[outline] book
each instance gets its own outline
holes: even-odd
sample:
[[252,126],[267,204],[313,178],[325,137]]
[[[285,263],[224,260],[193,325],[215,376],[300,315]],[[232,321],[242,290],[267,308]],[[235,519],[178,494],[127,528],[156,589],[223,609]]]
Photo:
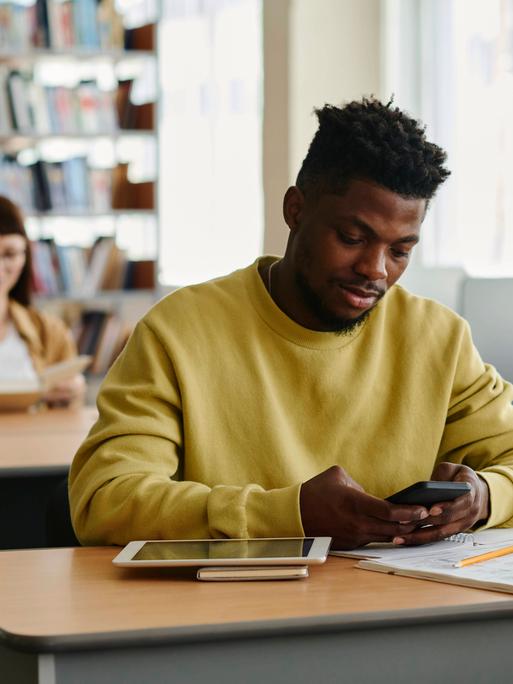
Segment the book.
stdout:
[[62,30],[62,20],[63,0],[47,0],[47,17],[48,23],[49,41],[53,49],[62,49],[66,47],[64,40],[64,34]]
[[4,65],[0,64],[0,133],[3,134],[10,132],[12,125],[12,121],[10,103],[7,92],[9,72],[8,68]]
[[87,209],[89,205],[89,182],[87,164],[87,160],[85,156],[80,156],[67,159],[61,162],[63,168],[65,193],[68,207],[75,209]]
[[77,45],[91,49],[100,48],[100,39],[98,29],[96,12],[97,10],[96,0],[76,0],[73,4],[73,31]]
[[94,357],[106,323],[110,313],[104,310],[86,310],[82,312],[81,330],[79,336],[77,345],[80,354]]
[[36,5],[36,30],[34,40],[36,47],[49,47],[50,45],[49,21],[47,7],[47,0],[36,0],[35,7]]
[[211,566],[198,568],[197,575],[197,580],[216,581],[236,581],[275,580],[298,579],[307,578],[309,574],[307,566]]
[[32,270],[33,286],[36,293],[47,295],[57,295],[61,290],[60,274],[56,270],[56,264],[54,260],[55,254],[55,246],[53,241],[41,240],[31,242]]
[[24,410],[41,400],[46,392],[60,383],[85,370],[91,361],[91,356],[85,355],[80,355],[59,363],[53,364],[47,367],[33,379],[27,379],[0,381],[0,411]]
[[33,128],[33,124],[28,94],[28,90],[29,78],[26,74],[16,70],[12,70],[7,77],[7,94],[9,107],[10,119],[12,120],[13,126],[17,131],[29,131]]
[[32,80],[29,84],[29,99],[35,133],[47,135],[51,133],[52,130],[47,91],[41,83]]
[[513,529],[493,529],[466,535],[457,535],[461,538],[425,546],[399,549],[395,558],[389,553],[373,559],[358,560],[357,567],[368,570],[409,577],[429,580],[481,589],[513,593],[513,554],[504,555],[482,562],[460,567],[454,565],[459,561],[483,553],[496,550],[513,544]]
[[457,543],[472,548],[476,543],[474,535],[462,533],[449,537],[444,540],[420,546],[406,546],[396,545],[392,543],[371,543],[365,546],[350,550],[330,550],[329,555],[353,558],[360,560],[380,560],[385,561],[389,560],[393,561],[404,558],[410,558],[423,557],[431,552],[438,553],[455,548],[453,543]]
[[33,206],[40,211],[46,211],[52,208],[51,203],[50,190],[46,173],[46,168],[44,162],[41,160],[38,160],[27,167],[31,170],[32,178]]
[[63,245],[57,244],[56,249],[59,265],[60,273],[62,277],[64,293],[74,296],[80,296],[84,294],[87,271],[87,262],[85,252],[82,247],[75,245]]
[[138,50],[153,51],[155,48],[155,24],[145,24],[140,26],[125,29],[124,42],[124,46],[125,50]]
[[111,208],[112,178],[112,172],[110,168],[94,168],[89,168],[88,174],[89,178],[89,195],[91,203],[91,210],[98,212],[109,212]]
[[94,360],[90,368],[90,373],[100,375],[105,374],[114,360],[114,356],[122,330],[122,322],[119,317],[113,314],[109,314],[104,326],[98,342],[95,355]]
[[[88,296],[92,296],[99,292],[104,288],[105,284],[113,284],[115,277],[111,271],[113,268],[118,269],[117,274],[120,284],[122,276],[119,255],[120,249],[116,246],[114,237],[101,236],[96,239],[90,254],[87,275],[85,279],[83,294]],[[122,285],[114,285],[114,290]]]
[[103,49],[111,49],[109,48],[123,49],[124,45],[124,28],[121,15],[117,12],[115,0],[100,0],[98,5],[97,14],[97,20],[100,44]]
[[154,260],[131,260],[127,262],[125,272],[125,278],[123,284],[123,289],[129,290],[136,289],[153,289],[155,286],[156,277],[155,279],[156,264]]

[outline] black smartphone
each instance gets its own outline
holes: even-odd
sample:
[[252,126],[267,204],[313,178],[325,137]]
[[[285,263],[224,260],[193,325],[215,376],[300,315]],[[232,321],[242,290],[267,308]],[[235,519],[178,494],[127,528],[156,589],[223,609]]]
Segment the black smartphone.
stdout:
[[452,500],[471,491],[471,487],[469,483],[465,482],[439,481],[420,481],[390,496],[386,500],[395,504],[405,504],[429,506],[435,503]]

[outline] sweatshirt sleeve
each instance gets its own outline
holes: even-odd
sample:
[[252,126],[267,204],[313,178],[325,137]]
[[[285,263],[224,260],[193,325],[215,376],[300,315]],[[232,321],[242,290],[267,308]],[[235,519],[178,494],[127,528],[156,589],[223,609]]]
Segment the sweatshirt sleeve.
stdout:
[[462,332],[456,366],[451,399],[445,428],[437,460],[465,464],[474,469],[487,482],[490,493],[491,514],[484,528],[498,526],[513,527],[513,386],[501,378],[494,366],[483,363],[472,341],[469,326],[465,323]]
[[249,483],[242,486],[226,486],[221,483],[211,488],[199,482],[183,481],[181,477],[186,450],[183,437],[182,403],[179,384],[173,362],[153,331],[144,320],[138,324],[125,349],[113,366],[103,384],[98,399],[99,419],[76,454],[70,471],[69,490],[72,519],[76,535],[83,544],[124,544],[131,540],[148,539],[284,536],[303,536],[303,531],[299,511],[299,484],[279,489],[264,490],[261,486]]

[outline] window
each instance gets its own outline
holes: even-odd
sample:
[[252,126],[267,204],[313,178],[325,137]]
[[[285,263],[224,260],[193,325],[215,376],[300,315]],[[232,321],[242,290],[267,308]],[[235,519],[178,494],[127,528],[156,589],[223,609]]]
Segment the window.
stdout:
[[426,122],[428,137],[447,149],[452,175],[438,193],[427,221],[421,252],[422,262],[424,266],[460,266],[473,276],[513,276],[513,129],[510,123],[513,119],[513,0],[399,0],[385,1],[386,21],[387,91],[396,93],[395,102]]
[[163,284],[183,285],[215,277],[248,264],[260,254],[263,240],[263,209],[261,145],[262,111],[262,60],[261,5],[260,0],[170,0],[164,4],[160,31],[160,66],[161,100],[159,205],[160,209],[160,279]]

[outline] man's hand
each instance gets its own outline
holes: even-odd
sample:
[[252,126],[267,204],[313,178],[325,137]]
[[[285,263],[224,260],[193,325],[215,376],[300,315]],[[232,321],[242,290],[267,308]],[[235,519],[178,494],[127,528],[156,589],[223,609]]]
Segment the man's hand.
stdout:
[[443,462],[436,466],[431,476],[431,480],[467,482],[471,485],[472,491],[450,502],[443,502],[432,505],[429,510],[429,517],[424,520],[422,524],[430,526],[420,528],[412,532],[398,535],[394,542],[411,545],[423,544],[437,541],[466,530],[474,526],[479,520],[486,520],[489,516],[489,493],[487,483],[478,476],[476,472],[467,466]]
[[427,508],[420,506],[396,505],[369,495],[339,466],[332,467],[302,484],[300,495],[300,509],[304,531],[307,536],[333,536],[332,549],[349,549],[361,546],[371,542],[390,542],[394,538],[413,532],[419,522],[428,516]]

